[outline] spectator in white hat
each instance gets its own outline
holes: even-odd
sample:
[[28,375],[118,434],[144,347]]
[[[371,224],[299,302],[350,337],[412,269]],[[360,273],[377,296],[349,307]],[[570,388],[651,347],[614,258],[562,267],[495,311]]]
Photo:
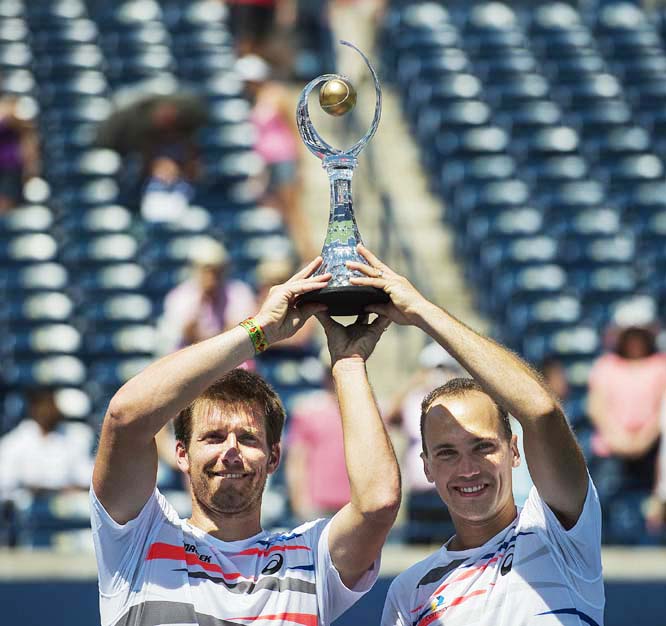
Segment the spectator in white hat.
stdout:
[[165,299],[163,316],[159,323],[162,337],[160,352],[165,353],[196,343],[214,336],[234,326],[252,314],[257,308],[256,298],[252,290],[245,282],[228,277],[229,263],[229,255],[223,245],[212,238],[204,237],[193,246],[190,256],[191,266],[191,276],[168,293]]

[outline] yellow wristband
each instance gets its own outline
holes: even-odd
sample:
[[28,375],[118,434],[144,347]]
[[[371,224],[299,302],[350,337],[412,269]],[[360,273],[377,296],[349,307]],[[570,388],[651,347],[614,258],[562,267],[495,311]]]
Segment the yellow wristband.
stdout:
[[269,347],[263,330],[253,317],[249,317],[238,324],[247,331],[255,350],[255,354],[259,354],[264,351]]

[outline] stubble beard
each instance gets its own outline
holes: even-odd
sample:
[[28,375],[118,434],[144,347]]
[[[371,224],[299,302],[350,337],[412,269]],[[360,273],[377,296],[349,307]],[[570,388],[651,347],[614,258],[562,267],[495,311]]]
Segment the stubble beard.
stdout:
[[243,485],[241,489],[236,488],[232,485],[223,486],[215,491],[212,487],[212,480],[207,481],[203,476],[198,485],[192,484],[192,492],[194,499],[198,502],[200,507],[218,515],[235,516],[244,514],[255,508],[260,508],[267,478],[265,473],[259,477],[255,475],[250,480],[250,484]]

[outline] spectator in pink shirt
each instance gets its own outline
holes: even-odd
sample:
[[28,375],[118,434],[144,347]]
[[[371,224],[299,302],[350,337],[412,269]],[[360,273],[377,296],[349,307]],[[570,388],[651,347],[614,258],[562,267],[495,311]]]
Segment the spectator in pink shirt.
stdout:
[[247,55],[236,62],[236,70],[245,82],[245,89],[252,106],[251,117],[256,133],[255,151],[265,162],[268,178],[262,201],[266,205],[275,207],[281,212],[292,241],[300,257],[304,261],[318,255],[318,248],[314,245],[309,221],[300,201],[302,190],[300,153],[302,148],[295,117],[296,101],[284,85],[270,78],[271,66],[257,55]]
[[204,238],[194,246],[190,257],[192,262],[192,276],[168,293],[165,299],[164,312],[160,324],[162,339],[162,352],[166,353],[196,343],[214,336],[236,325],[255,311],[257,307],[255,295],[246,283],[228,277],[229,261],[228,253],[222,244],[210,238]]
[[350,500],[350,487],[345,464],[341,419],[337,399],[331,388],[333,382],[329,380],[327,388],[313,391],[304,395],[294,406],[288,423],[286,473],[290,502],[295,517],[300,520],[332,516]]
[[[666,355],[657,352],[655,335],[649,328],[629,327],[619,332],[615,351],[602,355],[595,363],[591,371],[589,381],[588,413],[595,430],[591,442],[591,451],[593,458],[590,469],[599,468],[599,492],[606,491],[609,497],[623,490],[648,490],[652,489],[660,431],[659,415],[666,388]],[[615,461],[611,465],[603,460]],[[602,487],[609,482],[607,490]]]

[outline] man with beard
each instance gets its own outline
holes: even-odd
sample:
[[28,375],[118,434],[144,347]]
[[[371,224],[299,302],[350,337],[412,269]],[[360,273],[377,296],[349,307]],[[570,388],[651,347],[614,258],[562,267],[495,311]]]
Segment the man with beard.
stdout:
[[[395,273],[367,250],[358,249],[369,265],[349,262],[348,266],[364,275],[351,283],[384,289],[391,302],[365,308],[397,323],[418,326],[448,351],[473,378],[456,378],[430,392],[422,402],[421,419],[422,457],[425,474],[447,506],[455,527],[455,535],[433,554],[398,576],[389,589],[381,626],[411,626],[476,624],[480,626],[556,625],[602,625],[604,598],[601,564],[601,513],[597,493],[586,469],[585,461],[559,404],[538,375],[529,366],[498,343],[480,335],[423,297],[405,278]],[[534,486],[523,508],[516,508],[512,493],[512,471],[520,462],[516,436],[510,431],[509,412],[522,426],[525,454]]]
[[[283,284],[273,288],[257,315],[235,328],[158,360],[122,387],[112,399],[104,421],[91,489],[92,523],[99,573],[102,626],[177,625],[241,626],[255,622],[307,626],[329,624],[365,593],[377,578],[379,553],[396,515],[400,499],[399,470],[366,376],[365,362],[390,322],[382,316],[369,323],[366,317],[345,328],[332,320],[318,303],[295,307],[297,296],[326,286],[331,275],[312,276],[322,262],[319,257]],[[268,533],[261,526],[261,501],[267,477],[276,471],[280,460],[280,436],[285,414],[274,391],[256,374],[235,368],[269,346],[293,335],[313,313],[318,317],[326,332],[342,419],[351,501],[330,520],[315,520],[286,533]],[[157,463],[154,435],[176,415],[177,463],[191,481],[192,516],[182,520],[155,487]]]

